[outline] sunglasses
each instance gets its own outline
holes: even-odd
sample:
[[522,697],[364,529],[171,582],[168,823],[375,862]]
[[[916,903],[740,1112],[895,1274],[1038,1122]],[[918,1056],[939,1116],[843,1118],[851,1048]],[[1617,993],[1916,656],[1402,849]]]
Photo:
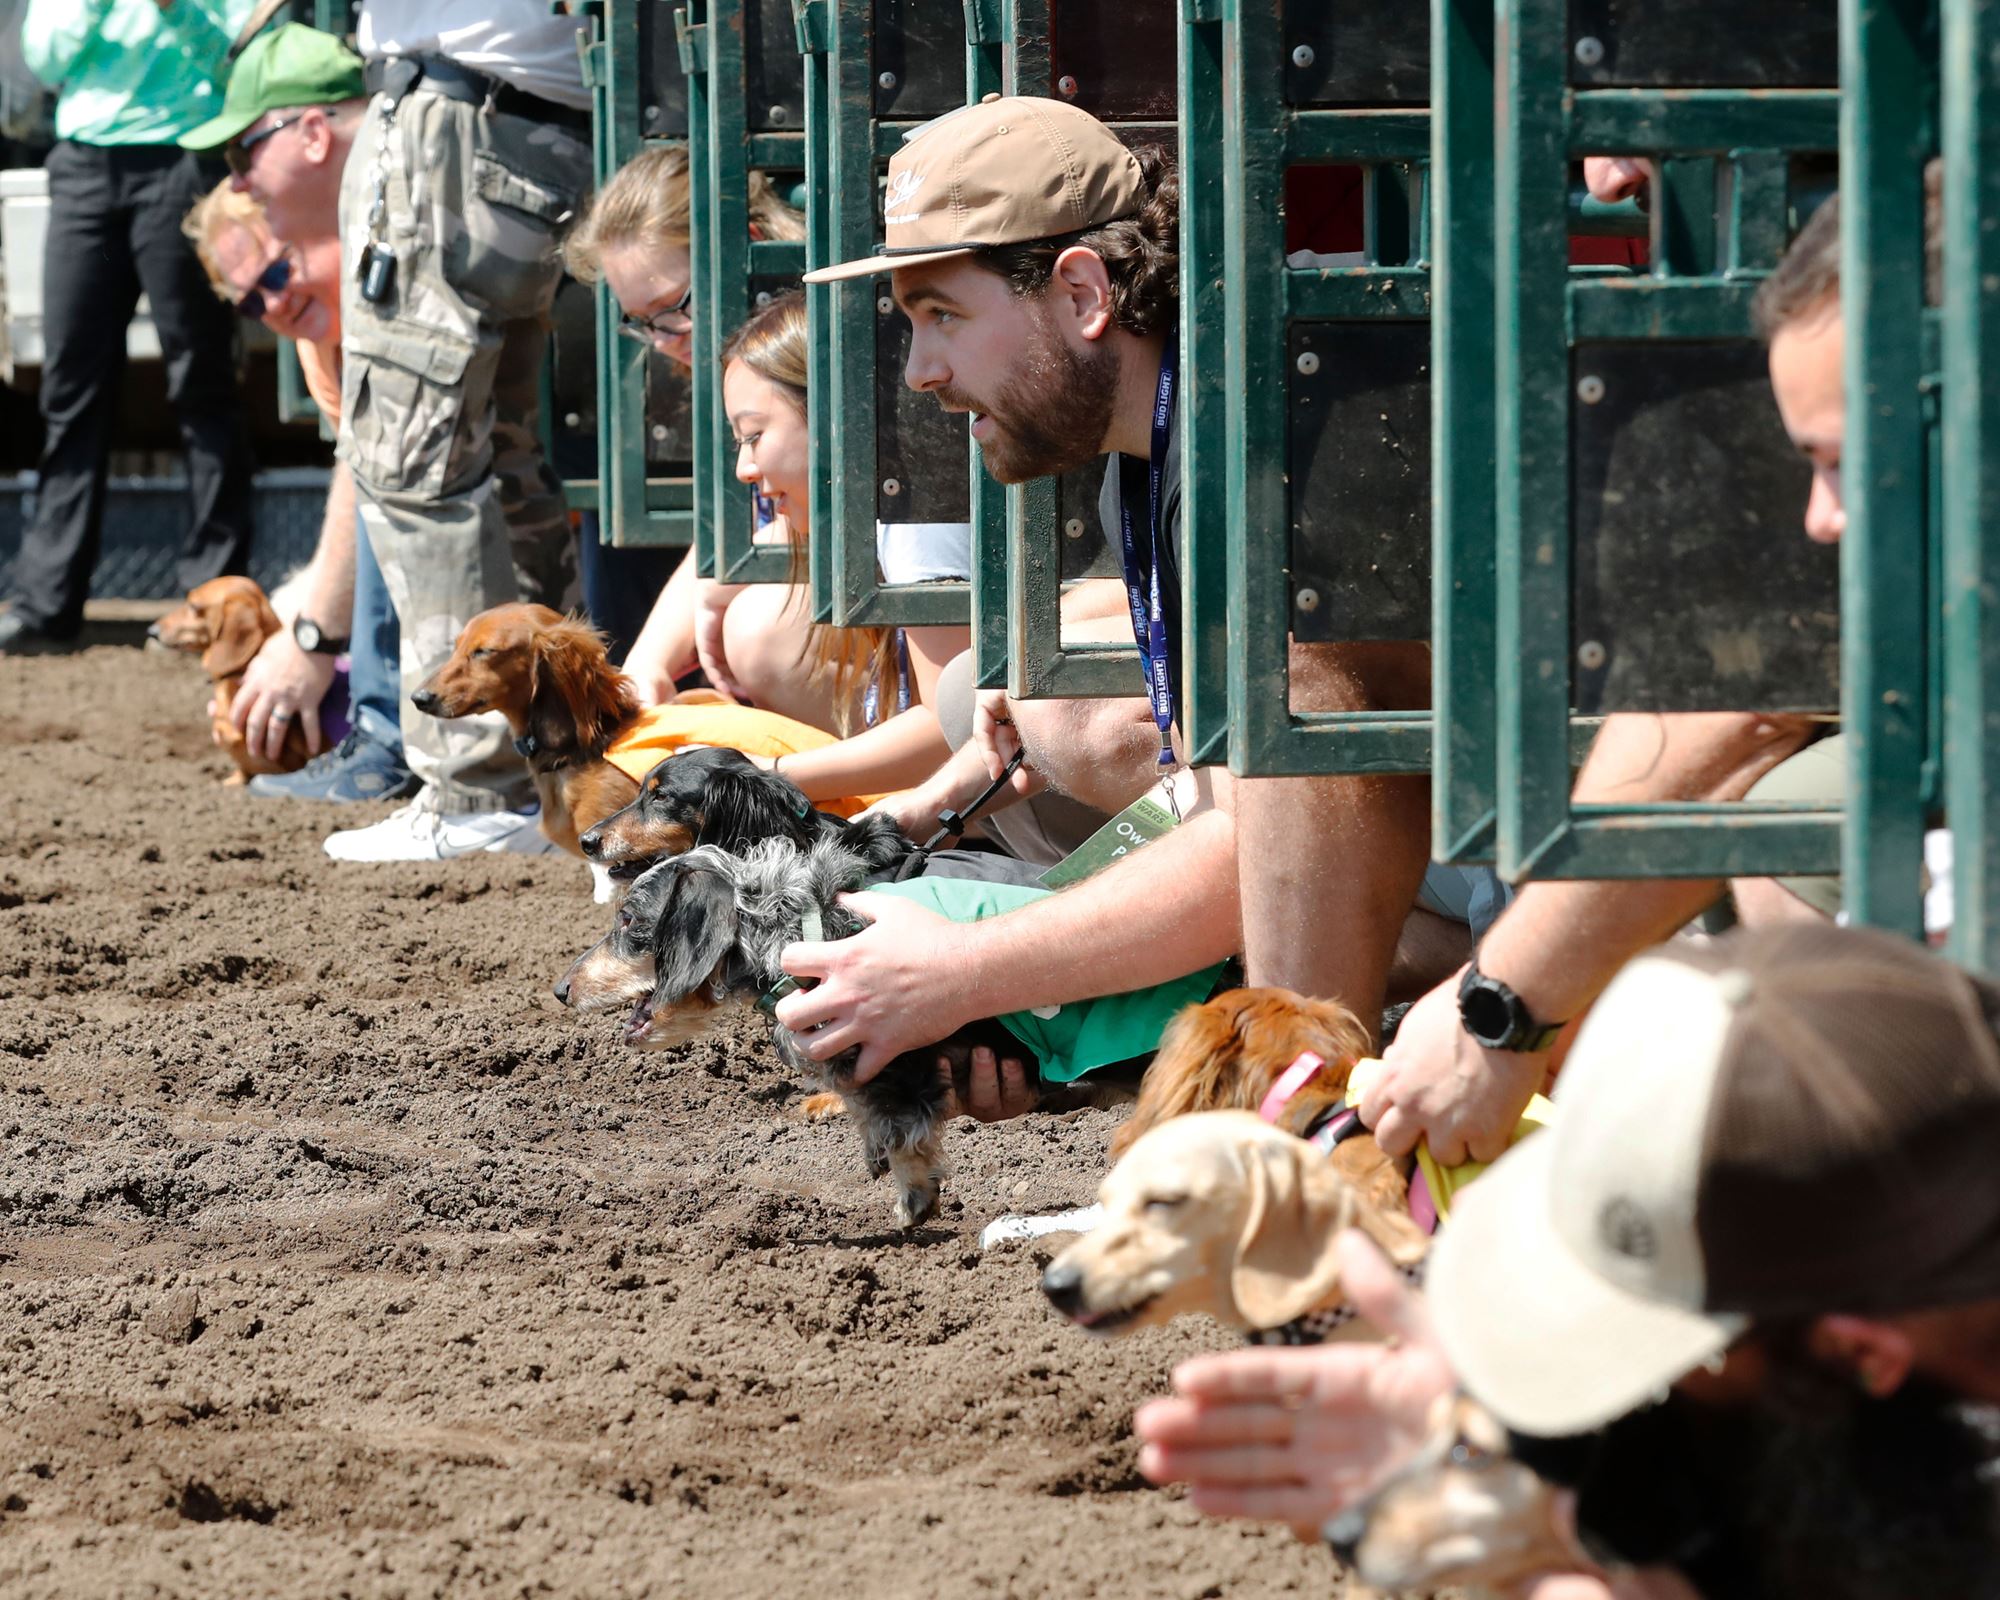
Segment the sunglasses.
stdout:
[[251,153],[257,145],[301,120],[299,115],[277,121],[254,133],[225,145],[223,153],[228,169],[238,177],[247,176],[253,158]]
[[239,315],[251,320],[262,320],[268,309],[266,295],[278,295],[287,288],[293,271],[291,255],[287,252],[274,261],[261,273],[254,286],[233,303]]
[[692,298],[691,286],[672,307],[643,318],[629,313],[621,315],[619,332],[626,336],[649,345],[663,339],[678,337],[691,331],[692,321],[688,311]]

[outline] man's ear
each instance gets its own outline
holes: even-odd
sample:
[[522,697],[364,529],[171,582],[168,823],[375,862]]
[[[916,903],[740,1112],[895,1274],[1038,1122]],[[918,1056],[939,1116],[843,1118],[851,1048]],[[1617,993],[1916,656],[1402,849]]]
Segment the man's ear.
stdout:
[[315,165],[324,164],[332,157],[335,142],[331,118],[324,109],[310,108],[300,114],[300,127],[298,131],[301,153]]
[[1908,1378],[1916,1353],[1908,1334],[1891,1324],[1845,1314],[1830,1314],[1814,1320],[1807,1338],[1808,1351],[1819,1361],[1835,1370],[1852,1374],[1869,1395],[1880,1400],[1896,1392]]
[[1074,244],[1057,255],[1046,294],[1054,298],[1059,314],[1081,338],[1094,341],[1103,338],[1114,327],[1112,290],[1107,265],[1095,251]]

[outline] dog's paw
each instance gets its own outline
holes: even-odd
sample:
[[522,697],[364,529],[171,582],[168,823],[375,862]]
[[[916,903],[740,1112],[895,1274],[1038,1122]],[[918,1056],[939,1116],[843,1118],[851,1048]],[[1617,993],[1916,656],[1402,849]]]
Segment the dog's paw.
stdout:
[[897,1224],[905,1230],[915,1229],[930,1219],[937,1209],[940,1191],[938,1186],[934,1183],[926,1186],[906,1185],[901,1189],[895,1211]]
[[[809,1123],[817,1123],[846,1116],[846,1101],[839,1095],[830,1091],[810,1094],[801,1105],[801,1118]],[[881,1175],[877,1171],[874,1176]]]

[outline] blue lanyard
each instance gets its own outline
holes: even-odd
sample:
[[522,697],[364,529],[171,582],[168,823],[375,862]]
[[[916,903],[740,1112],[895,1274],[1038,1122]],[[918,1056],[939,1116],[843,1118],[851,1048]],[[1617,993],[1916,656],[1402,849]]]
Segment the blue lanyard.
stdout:
[[[906,633],[899,627],[895,632],[897,684],[897,714],[907,711],[911,703],[911,675]],[[864,727],[871,728],[877,723],[880,705],[879,679],[871,679],[864,693]]]
[[[1123,565],[1133,628],[1162,745],[1157,764],[1163,769],[1175,766],[1170,734],[1175,715],[1173,657],[1179,606],[1171,547],[1162,527],[1165,462],[1173,422],[1177,373],[1177,336],[1170,335],[1163,350],[1151,426],[1149,463],[1121,453],[1118,459]],[[1142,469],[1147,503],[1147,542],[1142,558],[1135,530],[1134,507]]]

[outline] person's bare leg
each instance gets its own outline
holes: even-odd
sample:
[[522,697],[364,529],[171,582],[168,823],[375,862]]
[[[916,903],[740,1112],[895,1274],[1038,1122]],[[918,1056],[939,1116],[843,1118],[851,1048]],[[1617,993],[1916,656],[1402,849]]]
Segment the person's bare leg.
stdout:
[[759,707],[832,732],[838,732],[836,700],[825,681],[815,679],[805,653],[810,629],[809,609],[803,590],[784,584],[749,585],[731,601],[725,619],[724,647],[731,674]]
[[[1356,776],[1239,780],[1234,787],[1238,860],[1248,981],[1340,1001],[1373,1032],[1379,1021],[1398,942],[1415,901],[1428,858],[1429,805],[1428,778]],[[1294,645],[1291,656],[1294,707],[1317,710],[1418,709],[1428,704],[1429,652],[1421,645]]]
[[1410,911],[1398,939],[1386,987],[1385,1004],[1394,1005],[1413,1001],[1457,972],[1473,954],[1474,944],[1471,929],[1462,923],[1418,907]]

